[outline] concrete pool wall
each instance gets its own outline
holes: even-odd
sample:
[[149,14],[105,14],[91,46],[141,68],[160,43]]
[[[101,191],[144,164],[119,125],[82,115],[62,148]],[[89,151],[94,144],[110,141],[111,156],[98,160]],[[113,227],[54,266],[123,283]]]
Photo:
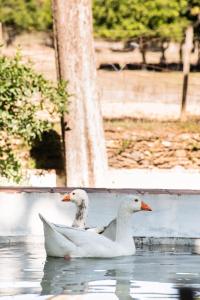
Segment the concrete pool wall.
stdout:
[[[176,243],[191,243],[191,240],[196,240],[200,239],[200,190],[180,190],[126,189],[84,189],[88,191],[90,200],[89,214],[87,224],[89,226],[99,226],[107,224],[110,220],[116,216],[118,205],[122,199],[129,199],[134,196],[138,196],[152,207],[153,212],[141,212],[133,215],[132,229],[134,237],[142,238],[144,242],[158,243],[162,243],[162,240],[175,240]],[[0,188],[0,242],[7,242],[12,241],[16,237],[20,238],[24,240],[28,239],[32,240],[37,237],[41,238],[43,235],[43,230],[42,223],[38,216],[39,212],[49,220],[56,223],[61,224],[71,225],[76,209],[74,203],[65,203],[61,201],[62,195],[73,189],[63,188]]]

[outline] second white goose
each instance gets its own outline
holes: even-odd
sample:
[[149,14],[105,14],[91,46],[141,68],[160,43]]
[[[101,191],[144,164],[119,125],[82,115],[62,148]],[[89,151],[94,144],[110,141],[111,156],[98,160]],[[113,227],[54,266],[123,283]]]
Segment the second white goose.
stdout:
[[89,198],[87,192],[81,189],[76,189],[69,193],[65,194],[62,199],[62,201],[67,202],[65,201],[70,201],[74,203],[76,205],[77,209],[76,213],[75,218],[72,224],[72,227],[82,228],[85,229],[86,225],[86,221],[88,213],[89,202]]
[[71,192],[64,195],[62,199],[62,201],[66,202],[70,201],[74,203],[76,205],[77,209],[74,221],[73,220],[72,227],[74,227],[86,229],[90,231],[94,231],[107,237],[112,240],[115,240],[116,236],[116,219],[113,219],[108,225],[100,227],[94,228],[86,228],[86,221],[88,213],[89,203],[89,198],[87,192],[81,189],[76,189]]

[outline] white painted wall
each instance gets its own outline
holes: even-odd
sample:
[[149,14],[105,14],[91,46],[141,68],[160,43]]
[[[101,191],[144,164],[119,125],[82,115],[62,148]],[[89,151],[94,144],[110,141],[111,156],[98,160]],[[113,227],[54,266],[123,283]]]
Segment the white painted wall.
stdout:
[[[146,237],[181,237],[200,238],[200,191],[196,194],[184,194],[180,195],[176,194],[154,194],[150,192],[146,192],[141,198],[149,204],[153,210],[152,212],[140,212],[133,215],[133,236]],[[38,213],[42,214],[49,220],[56,223],[71,225],[75,212],[75,207],[73,203],[67,203],[61,202],[62,195],[59,193],[36,192],[28,193],[24,192],[20,193],[15,192],[11,193],[0,191],[0,236],[33,235],[43,235],[42,223],[38,217]],[[123,193],[122,191],[118,192],[103,191],[89,193],[90,200],[90,207],[88,221],[88,225],[95,226],[107,224],[110,220],[116,216],[118,205],[122,199],[128,199],[137,194],[135,190]]]

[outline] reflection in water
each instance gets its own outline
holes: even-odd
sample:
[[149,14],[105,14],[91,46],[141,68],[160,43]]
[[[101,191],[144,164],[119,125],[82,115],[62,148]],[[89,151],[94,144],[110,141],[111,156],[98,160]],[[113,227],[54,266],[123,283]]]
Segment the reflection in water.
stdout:
[[9,246],[0,245],[0,296],[5,295],[10,295],[25,294],[29,300],[28,294],[32,294],[52,295],[65,294],[67,300],[98,300],[102,299],[106,300],[155,299],[177,299],[177,292],[176,287],[185,286],[192,286],[198,294],[200,287],[200,255],[193,255],[187,250],[186,252],[182,247],[182,251],[178,252],[173,249],[154,249],[138,250],[135,256],[110,259],[74,259],[67,261],[61,258],[49,258],[45,261],[45,254],[43,246],[18,244]]
[[122,299],[123,294],[123,299],[127,300],[131,299],[130,295],[130,278],[132,278],[133,262],[132,263],[132,267],[127,267],[128,261],[124,260],[124,264],[120,259],[74,259],[66,262],[64,259],[54,258],[48,258],[44,267],[44,275],[41,282],[42,291],[41,295],[50,294],[65,294],[72,293],[70,294],[103,293],[107,293],[111,294],[115,293],[118,299]]
[[[182,283],[186,283],[193,287],[198,281],[197,290],[200,288],[200,281],[197,261],[200,262],[200,257],[194,256],[182,255],[178,256],[170,254],[161,255],[161,253],[152,254],[146,253],[141,253],[143,254],[129,257],[109,259],[73,259],[70,261],[65,261],[64,259],[48,258],[44,267],[44,275],[41,283],[42,291],[42,295],[49,294],[75,294],[90,295],[89,299],[97,299],[97,295],[104,295],[104,299],[122,299],[126,300],[135,299],[162,299],[166,298],[177,299],[177,291],[176,286],[181,286]],[[192,257],[194,260],[191,266]],[[188,272],[192,268],[193,272]]]
[[[41,282],[42,291],[41,293],[42,295],[49,294],[53,294],[55,295],[60,294],[71,293],[69,292],[78,293],[87,292],[88,288],[87,279],[83,277],[88,274],[79,274],[79,265],[78,260],[70,261],[66,261],[62,258],[51,258],[49,257],[45,263],[44,268],[44,275]],[[85,268],[85,264],[82,264],[82,268]]]
[[[87,295],[90,294],[90,299],[96,299],[99,293],[106,300],[117,299],[131,300],[129,299],[147,299],[156,297],[156,299],[171,298],[176,298],[177,292],[173,284],[167,283],[136,281],[132,280],[134,267],[134,258],[129,258],[108,260],[102,259],[75,259],[67,262],[62,259],[50,258],[46,261],[44,268],[44,276],[41,283],[43,295],[48,294],[83,294]],[[95,293],[92,298],[92,293]]]
[[143,282],[137,281],[139,282],[132,282],[131,287],[130,294],[134,296],[136,300],[137,299],[164,299],[168,298],[173,299],[178,299],[178,293],[176,287],[171,283],[148,282]]

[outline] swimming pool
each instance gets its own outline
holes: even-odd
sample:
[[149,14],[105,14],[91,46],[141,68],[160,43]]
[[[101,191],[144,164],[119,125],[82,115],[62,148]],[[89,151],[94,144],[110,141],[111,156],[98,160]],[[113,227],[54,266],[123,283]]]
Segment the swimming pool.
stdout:
[[67,299],[125,299],[177,299],[177,287],[184,286],[190,286],[194,288],[197,295],[200,291],[200,256],[192,253],[192,249],[189,247],[150,247],[143,249],[137,249],[137,254],[133,256],[109,259],[83,259],[83,258],[67,260],[60,258],[46,258],[43,244],[16,243],[11,245],[3,244],[0,245],[0,297],[5,296],[24,295],[25,299],[46,295],[48,300],[49,295],[58,295],[63,294],[68,295]]

